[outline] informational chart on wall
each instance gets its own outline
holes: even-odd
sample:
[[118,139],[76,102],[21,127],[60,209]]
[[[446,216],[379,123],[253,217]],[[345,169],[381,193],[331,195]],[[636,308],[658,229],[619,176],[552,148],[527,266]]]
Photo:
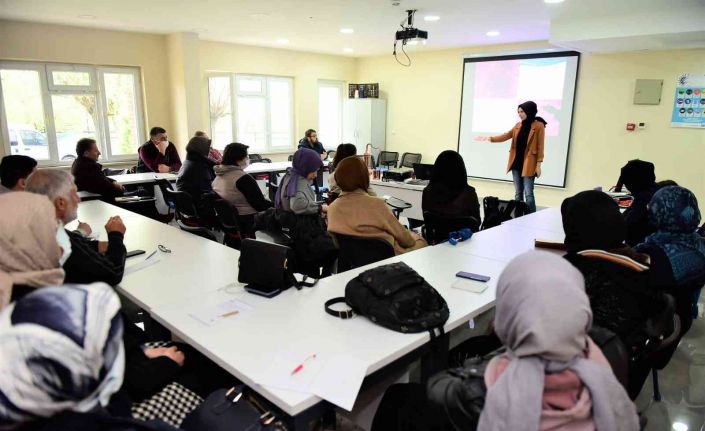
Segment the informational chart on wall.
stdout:
[[526,101],[534,101],[538,107],[538,115],[548,122],[545,131],[544,158],[541,176],[536,179],[536,184],[559,187],[564,187],[565,183],[575,91],[579,59],[578,52],[561,52],[470,58],[464,60],[463,87],[458,150],[465,160],[468,176],[485,179],[512,181],[512,174],[507,172],[507,164],[512,138],[502,143],[490,143],[486,141],[487,137],[502,135],[512,129],[520,120],[517,113],[517,106]]
[[705,73],[683,73],[677,78],[671,122],[671,127],[705,128]]

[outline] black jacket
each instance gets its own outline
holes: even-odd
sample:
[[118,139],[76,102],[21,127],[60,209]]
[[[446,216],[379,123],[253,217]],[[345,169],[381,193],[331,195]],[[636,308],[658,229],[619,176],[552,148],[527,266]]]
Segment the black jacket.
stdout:
[[213,167],[215,163],[211,160],[198,154],[189,151],[180,171],[176,184],[177,190],[186,192],[192,197],[195,203],[201,200],[202,195],[212,192],[212,183],[215,178]]
[[63,266],[65,273],[65,283],[73,283],[84,284],[96,282],[104,282],[113,286],[119,284],[123,277],[126,257],[126,249],[123,243],[124,235],[118,232],[112,232],[108,234],[108,248],[105,255],[98,253],[98,242],[86,238],[79,233],[67,230],[71,243],[71,254]]
[[445,216],[471,216],[477,219],[478,223],[481,222],[479,199],[474,188],[468,185],[465,189],[460,192],[454,199],[447,201],[440,199],[438,194],[429,186],[424,189],[422,196],[422,210]]
[[110,198],[122,195],[122,192],[114,187],[114,181],[107,177],[102,170],[102,165],[86,157],[80,156],[72,163],[71,172],[74,177],[75,183],[79,191],[85,191],[93,193],[97,193]]
[[639,271],[612,261],[595,257],[589,257],[574,253],[569,253],[564,257],[584,275],[586,294],[588,295],[593,313],[593,321],[595,325],[608,329],[618,335],[628,348],[643,345],[646,335],[644,330],[647,326],[654,327],[653,322],[670,319],[672,321],[673,309],[669,309],[668,300],[661,289],[655,287],[649,270]]
[[317,152],[319,155],[325,153],[326,151],[320,141],[315,142],[312,147],[308,141],[307,138],[303,137],[299,142],[298,147],[299,149],[304,148],[311,149]]
[[627,225],[627,244],[633,247],[638,244],[644,242],[645,238],[656,231],[656,227],[652,225],[649,219],[649,213],[647,206],[655,193],[658,190],[656,186],[653,186],[634,194],[634,199],[631,205],[623,214],[625,220]]

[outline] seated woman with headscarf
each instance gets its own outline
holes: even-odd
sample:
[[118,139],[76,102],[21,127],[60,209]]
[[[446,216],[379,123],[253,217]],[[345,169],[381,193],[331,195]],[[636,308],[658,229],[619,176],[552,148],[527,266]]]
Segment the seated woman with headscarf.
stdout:
[[627,232],[627,236],[626,243],[632,247],[642,242],[647,236],[655,231],[655,228],[650,221],[648,216],[647,205],[658,188],[655,181],[655,169],[653,163],[640,160],[631,160],[622,168],[619,183],[625,185],[633,197],[632,205],[622,214],[626,222]]
[[[276,210],[273,217],[266,213],[257,218],[256,223],[260,229],[268,229],[277,224],[287,229],[292,237],[294,251],[297,258],[295,271],[316,278],[330,274],[337,255],[337,250],[330,236],[327,232],[324,220],[319,214],[327,212],[327,206],[319,204],[311,187],[322,164],[319,154],[310,149],[302,148],[293,154],[292,167],[281,180],[280,187],[275,197],[275,204]],[[272,223],[271,219],[275,219],[276,223]]]
[[212,207],[212,200],[215,196],[213,192],[212,183],[215,178],[214,167],[215,163],[208,157],[209,151],[211,147],[211,140],[204,137],[192,137],[186,146],[187,156],[179,172],[176,184],[176,190],[188,193],[191,197],[201,218],[212,218],[214,214]]
[[497,282],[495,329],[505,349],[490,360],[439,374],[430,379],[426,388],[427,400],[420,394],[418,385],[393,385],[383,399],[373,422],[373,431],[406,430],[517,430],[526,431],[551,430],[607,430],[636,431],[640,427],[635,407],[618,381],[604,355],[587,334],[593,322],[589,300],[585,294],[583,276],[565,260],[545,252],[527,252],[510,261]]
[[[11,428],[42,431],[87,430],[143,431],[154,430],[175,430],[171,426],[159,421],[142,422],[131,418],[128,411],[113,396],[122,387],[125,356],[122,340],[123,324],[119,314],[120,302],[117,296],[107,284],[97,283],[90,285],[72,285],[43,287],[5,308],[0,315],[0,423]],[[121,408],[122,417],[112,415]]]
[[401,225],[383,199],[369,196],[366,191],[369,187],[369,178],[366,166],[359,158],[349,157],[340,162],[335,173],[338,184],[342,191],[341,195],[331,204],[328,210],[328,228],[329,232],[353,236],[381,238],[390,243],[394,248],[396,255],[421,248],[428,244],[418,234],[411,232]]
[[[341,161],[348,157],[357,156],[355,145],[349,143],[339,144],[335,153],[335,156],[331,165],[331,171],[328,177],[329,189],[329,195],[334,194],[336,198],[341,192],[341,190],[337,183],[335,175],[335,170]],[[376,193],[369,187],[366,192],[371,196],[376,196]]]
[[[43,195],[25,192],[15,192],[0,195],[0,207],[7,209],[0,212],[0,309],[9,302],[49,286],[63,283],[64,273],[60,264],[71,255],[70,241],[61,239],[66,235],[63,226],[57,225],[54,205]],[[222,378],[199,353],[187,346],[147,347],[143,344],[148,341],[142,330],[132,323],[124,325],[124,341],[126,358],[123,388],[131,401],[137,403],[151,397],[173,382],[179,382],[202,395],[206,395],[222,382]],[[0,346],[0,362],[6,362]],[[198,373],[198,378],[193,378],[194,372]]]
[[657,231],[649,236],[635,249],[650,256],[652,270],[657,283],[666,288],[676,298],[677,312],[681,319],[682,333],[686,333],[692,323],[693,307],[696,307],[697,297],[705,281],[705,239],[698,235],[696,231],[701,219],[701,215],[695,195],[687,189],[676,186],[668,186],[657,191],[649,204],[649,217]]
[[601,191],[585,191],[564,200],[561,207],[567,252],[565,258],[582,273],[585,279],[585,290],[590,300],[596,325],[608,329],[618,335],[634,359],[630,364],[629,392],[632,397],[637,396],[651,368],[652,360],[646,355],[642,355],[647,347],[649,352],[658,347],[661,339],[669,336],[673,331],[673,299],[668,297],[652,280],[648,256],[635,251],[625,244],[626,227],[617,205],[611,197]]
[[442,152],[436,159],[428,186],[423,190],[422,203],[423,211],[427,211],[448,216],[473,216],[479,222],[481,221],[479,200],[474,188],[467,183],[467,173],[464,160],[457,151],[448,150]]
[[303,148],[296,151],[292,160],[292,167],[283,178],[275,200],[276,208],[296,214],[301,215],[319,214],[327,209],[326,205],[319,205],[315,194],[311,188],[312,183],[317,177],[317,172],[323,165],[319,155],[315,151]]

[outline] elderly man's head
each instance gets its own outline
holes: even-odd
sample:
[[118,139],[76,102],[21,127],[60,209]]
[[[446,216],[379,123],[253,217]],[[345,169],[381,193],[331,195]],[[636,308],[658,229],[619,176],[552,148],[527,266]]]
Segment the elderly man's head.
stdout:
[[47,196],[54,206],[56,211],[56,219],[62,221],[64,226],[77,218],[77,211],[80,200],[72,175],[65,171],[57,169],[43,169],[35,172],[27,178],[26,187],[26,191]]

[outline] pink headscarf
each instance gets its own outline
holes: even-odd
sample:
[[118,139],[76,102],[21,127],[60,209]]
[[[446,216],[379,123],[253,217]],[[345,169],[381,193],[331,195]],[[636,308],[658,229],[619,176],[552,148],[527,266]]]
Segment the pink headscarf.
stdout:
[[9,302],[14,284],[19,284],[40,287],[63,283],[64,272],[59,263],[61,250],[56,240],[57,225],[55,208],[46,196],[25,192],[12,192],[0,195],[0,232],[0,310]]

